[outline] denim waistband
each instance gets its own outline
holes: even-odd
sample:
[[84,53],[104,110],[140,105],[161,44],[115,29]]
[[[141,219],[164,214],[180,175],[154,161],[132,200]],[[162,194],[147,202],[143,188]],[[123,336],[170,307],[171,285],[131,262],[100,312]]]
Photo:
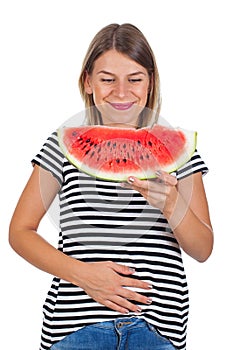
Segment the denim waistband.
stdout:
[[128,329],[131,328],[139,328],[147,326],[147,322],[144,319],[136,317],[132,316],[134,317],[128,317],[118,318],[113,321],[110,321],[102,322],[92,325],[97,328],[114,329],[115,327],[115,329],[123,331]]

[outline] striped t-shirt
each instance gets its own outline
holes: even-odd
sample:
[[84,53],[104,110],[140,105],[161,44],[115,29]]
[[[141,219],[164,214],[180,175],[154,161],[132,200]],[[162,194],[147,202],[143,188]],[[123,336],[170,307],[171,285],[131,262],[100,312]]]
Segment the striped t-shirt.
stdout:
[[[141,293],[153,299],[152,305],[141,305],[142,313],[134,315],[131,311],[127,316],[138,316],[155,326],[159,333],[169,339],[176,349],[184,350],[186,346],[186,332],[189,303],[187,282],[179,246],[167,221],[159,209],[150,206],[144,198],[134,190],[123,188],[118,183],[96,179],[81,172],[65,158],[58,144],[56,131],[50,136],[37,156],[33,159],[33,163],[38,165],[51,172],[60,184],[60,190],[58,194],[60,211],[59,222],[60,229],[58,247],[63,253],[85,262],[98,262],[111,260],[117,263],[129,266],[136,270],[134,277],[149,282],[153,287],[151,291],[137,290]],[[40,350],[47,350],[55,343],[82,327],[95,323],[113,320],[123,315],[104,306],[95,301],[85,293],[83,289],[55,276],[43,307],[44,317]],[[178,180],[197,172],[206,173],[208,169],[196,150],[190,161],[174,174]]]

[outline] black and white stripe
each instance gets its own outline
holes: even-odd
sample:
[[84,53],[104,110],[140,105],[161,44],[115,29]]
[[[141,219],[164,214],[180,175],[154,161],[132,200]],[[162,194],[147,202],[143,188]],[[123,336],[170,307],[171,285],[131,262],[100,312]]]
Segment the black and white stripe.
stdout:
[[[185,350],[187,320],[188,316],[188,289],[180,249],[167,221],[159,210],[150,206],[140,194],[132,190],[123,188],[117,183],[95,179],[81,172],[68,162],[62,153],[58,145],[56,132],[47,141],[38,155],[34,158],[32,162],[50,171],[58,181],[61,187],[59,192],[60,214],[60,231],[58,248],[66,254],[80,260],[87,262],[93,262],[109,260],[135,268],[135,277],[147,281],[153,285],[153,290],[144,293],[153,298],[153,302],[150,306],[141,305],[143,310],[138,317],[142,317],[156,327],[160,333],[170,339],[176,349]],[[53,344],[72,332],[77,330],[86,325],[115,319],[122,315],[99,304],[91,298],[80,288],[65,281],[55,277],[44,304],[44,317],[41,346],[40,350],[48,350]],[[180,169],[175,175],[180,179],[199,171],[206,173],[208,169],[196,151],[191,160]]]

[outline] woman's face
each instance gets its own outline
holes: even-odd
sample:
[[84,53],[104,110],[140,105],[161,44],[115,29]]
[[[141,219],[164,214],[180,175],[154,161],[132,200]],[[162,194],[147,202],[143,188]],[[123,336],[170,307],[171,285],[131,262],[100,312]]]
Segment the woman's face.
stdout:
[[145,106],[147,101],[150,84],[149,74],[145,68],[128,57],[114,50],[109,50],[98,58],[95,62],[92,74],[86,76],[85,85],[85,91],[89,94],[93,94],[93,98],[96,106],[101,113],[104,125],[123,127],[136,127],[137,125],[138,116]]

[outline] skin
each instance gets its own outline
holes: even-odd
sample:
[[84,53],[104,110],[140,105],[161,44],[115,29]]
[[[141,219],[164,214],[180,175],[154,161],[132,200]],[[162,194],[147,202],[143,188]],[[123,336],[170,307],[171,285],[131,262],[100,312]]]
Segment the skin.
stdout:
[[137,123],[137,117],[145,106],[147,101],[148,91],[150,87],[150,82],[148,73],[145,68],[126,56],[114,50],[109,50],[96,60],[92,74],[86,76],[85,85],[85,89],[88,94],[93,94],[93,97],[95,104],[101,113],[104,124],[109,126],[126,127],[136,127]]
[[[59,190],[59,186],[55,178],[47,171],[35,165],[32,173],[18,202],[10,224],[9,235],[9,240],[12,247],[16,252],[33,265],[46,272],[68,281],[84,289],[86,293],[98,302],[121,313],[140,312],[141,308],[131,302],[131,300],[139,304],[151,304],[151,299],[124,287],[134,287],[142,290],[150,290],[152,286],[145,282],[129,277],[135,272],[128,267],[111,261],[92,263],[84,263],[62,253],[42,238],[38,233],[39,224]],[[206,260],[211,253],[213,245],[213,236],[206,197],[201,174],[197,173],[178,182],[174,176],[158,171],[156,180],[142,181],[134,177],[129,177],[128,182],[121,185],[125,187],[129,187],[141,193],[151,205],[161,210],[173,229],[175,237],[183,250],[198,261],[202,262]],[[95,102],[101,112],[105,124],[121,127],[135,127],[137,120],[135,112],[139,113],[146,103],[148,90],[150,86],[149,77],[145,68],[139,65],[127,57],[111,49],[96,60],[92,75],[86,77],[85,86],[87,93],[93,93]]]

